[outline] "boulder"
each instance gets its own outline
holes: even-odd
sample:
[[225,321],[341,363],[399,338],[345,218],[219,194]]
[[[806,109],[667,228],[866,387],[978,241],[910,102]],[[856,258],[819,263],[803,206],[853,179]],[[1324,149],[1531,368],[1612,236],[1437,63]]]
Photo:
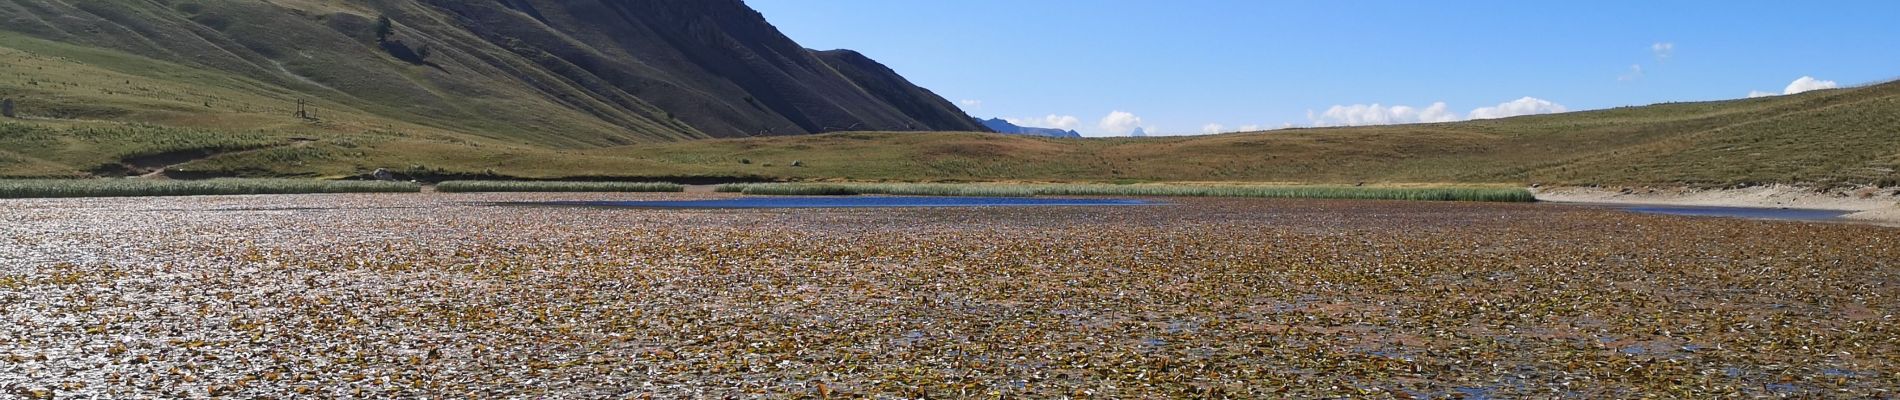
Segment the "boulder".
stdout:
[[395,181],[397,180],[391,172],[383,168],[378,168],[371,174],[374,179],[382,181]]

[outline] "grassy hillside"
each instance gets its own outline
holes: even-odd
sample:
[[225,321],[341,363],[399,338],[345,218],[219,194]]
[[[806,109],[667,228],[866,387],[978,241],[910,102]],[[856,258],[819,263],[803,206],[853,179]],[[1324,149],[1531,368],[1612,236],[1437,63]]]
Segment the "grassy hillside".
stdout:
[[[71,61],[122,79],[117,82],[94,80],[92,75],[53,76],[55,91],[34,80],[25,87],[0,87],[0,97],[23,98],[27,115],[150,122],[154,114],[218,114],[222,125],[247,128],[290,115],[296,100],[314,101],[321,121],[392,120],[473,137],[541,147],[584,148],[699,138],[799,134],[855,128],[885,130],[982,130],[946,101],[867,58],[853,59],[843,72],[783,35],[739,0],[574,2],[553,0],[469,1],[399,0],[233,0],[99,1],[17,0],[0,3],[0,46],[12,57],[48,57],[50,62]],[[16,65],[0,63],[0,72],[20,77],[40,73],[49,65]],[[78,89],[101,104],[66,96],[65,89]]]
[[[918,180],[1075,180],[1373,182],[1470,182],[1568,184],[1651,184],[1709,186],[1772,183],[1897,185],[1900,174],[1900,82],[1866,87],[1743,100],[1670,104],[1469,122],[1371,127],[1304,129],[1177,138],[1060,139],[970,134],[851,133],[764,140],[716,140],[633,146],[589,152],[648,160],[705,171],[736,171],[777,177]],[[795,159],[804,166],[787,167]]]
[[[0,97],[18,100],[20,118],[0,118],[0,177],[57,177],[159,174],[174,177],[346,177],[384,168],[423,179],[512,178],[572,178],[754,180],[1033,181],[1210,181],[1341,183],[1374,182],[1443,182],[1717,186],[1765,183],[1900,185],[1900,83],[1754,99],[1670,104],[1469,122],[1374,127],[1303,129],[1193,137],[1092,139],[1061,139],[970,133],[862,132],[743,139],[679,140],[695,136],[644,137],[596,117],[578,117],[571,108],[505,96],[469,98],[419,96],[455,104],[398,106],[352,95],[311,96],[337,80],[299,80],[314,73],[247,73],[174,62],[74,40],[57,41],[0,30]],[[877,80],[882,68],[849,52],[823,52],[859,85],[903,89],[901,82]],[[365,81],[380,96],[435,92],[437,68],[410,66],[405,83]],[[284,3],[317,15],[373,10],[325,10],[318,6],[349,3],[310,0]],[[308,99],[318,118],[298,118],[294,113],[299,98]],[[323,71],[325,66],[285,64],[289,71]],[[504,81],[480,90],[516,90]],[[504,115],[512,110],[536,115],[526,120]],[[927,110],[926,102],[901,105],[904,109]]]
[[1091,139],[1062,139],[974,133],[900,133],[858,132],[774,138],[699,140],[588,149],[561,149],[462,139],[452,134],[395,126],[362,131],[292,124],[277,128],[228,130],[40,119],[0,122],[0,171],[17,176],[79,175],[144,155],[202,149],[211,156],[174,165],[170,170],[193,176],[347,176],[383,167],[421,177],[606,178],[661,178],[704,177],[745,180],[1048,181],[1230,181],[1340,183],[1375,182],[1439,182],[1713,186],[1771,183],[1896,185],[1900,174],[1900,82],[1874,86],[1744,100],[1672,104],[1468,122],[1374,127],[1302,129],[1192,137]]

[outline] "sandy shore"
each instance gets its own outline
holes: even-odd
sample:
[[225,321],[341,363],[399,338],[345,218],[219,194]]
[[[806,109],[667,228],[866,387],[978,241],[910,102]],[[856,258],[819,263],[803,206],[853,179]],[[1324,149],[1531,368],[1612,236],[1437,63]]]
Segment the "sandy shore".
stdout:
[[1580,187],[1548,187],[1531,189],[1538,199],[1544,201],[1623,204],[1651,204],[1738,207],[1819,209],[1854,211],[1843,218],[1890,224],[1900,224],[1900,189],[1888,188],[1864,188],[1823,190],[1783,185],[1773,185],[1736,189],[1640,188]]

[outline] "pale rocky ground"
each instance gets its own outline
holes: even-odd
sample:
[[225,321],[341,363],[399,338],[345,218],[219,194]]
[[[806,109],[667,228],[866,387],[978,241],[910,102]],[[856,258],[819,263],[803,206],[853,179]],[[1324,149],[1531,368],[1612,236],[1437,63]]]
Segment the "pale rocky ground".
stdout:
[[557,194],[459,195],[431,193],[0,201],[0,398],[843,398],[1182,398],[1388,398],[1893,397],[1900,378],[1900,229],[1864,225],[1672,217],[1563,205],[1167,198],[1173,205],[1140,207],[857,210],[664,210],[499,206],[494,201],[694,198],[718,194]]
[[1886,224],[1900,224],[1900,188],[1875,188],[1827,189],[1823,190],[1787,185],[1770,185],[1736,189],[1703,189],[1635,187],[1631,188],[1577,187],[1545,187],[1532,189],[1537,198],[1543,201],[1619,204],[1648,204],[1770,208],[1791,208],[1854,211],[1843,218]]

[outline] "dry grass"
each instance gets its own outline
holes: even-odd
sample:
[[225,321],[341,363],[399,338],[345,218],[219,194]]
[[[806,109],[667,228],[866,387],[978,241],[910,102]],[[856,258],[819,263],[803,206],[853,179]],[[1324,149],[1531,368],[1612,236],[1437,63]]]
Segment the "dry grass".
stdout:
[[338,193],[413,193],[420,191],[420,185],[408,182],[353,181],[330,181],[295,179],[221,179],[186,181],[174,180],[122,179],[86,179],[0,180],[0,199],[21,198],[118,197],[285,194]]

